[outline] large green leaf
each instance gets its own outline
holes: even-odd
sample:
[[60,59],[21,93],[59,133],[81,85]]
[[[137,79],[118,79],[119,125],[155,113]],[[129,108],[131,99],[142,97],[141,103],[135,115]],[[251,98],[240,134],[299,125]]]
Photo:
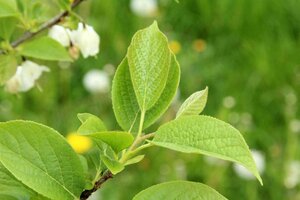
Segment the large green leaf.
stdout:
[[80,161],[78,157],[71,147],[59,133],[52,129],[43,125],[27,121],[9,121],[11,122],[0,123],[0,161],[9,172],[28,187],[48,198],[60,200],[71,200],[78,199],[85,185],[84,172]]
[[156,185],[155,185],[142,191],[133,198],[133,200],[226,200],[226,198],[224,197],[216,191],[208,186],[200,183],[185,181],[173,181],[164,183]]
[[30,196],[36,195],[36,193],[24,185],[13,176],[0,162],[0,195],[9,195],[16,198],[17,199],[29,199]]
[[15,0],[0,0],[0,18],[3,17],[17,16],[18,14],[16,7],[16,5]]
[[0,55],[0,85],[4,84],[5,82],[15,74],[17,66],[17,61],[15,57],[15,55]]
[[254,174],[262,184],[262,181],[248,147],[240,132],[230,125],[220,120],[206,116],[185,116],[164,125],[158,129],[152,142],[153,144],[174,150],[186,153],[197,153],[211,156],[239,163],[245,167]]
[[25,43],[19,46],[18,49],[21,55],[39,59],[54,61],[72,61],[68,53],[64,47],[58,42],[50,37],[44,36]]
[[124,149],[128,147],[133,143],[134,139],[134,138],[131,134],[127,132],[115,131],[104,131],[106,132],[101,132],[90,134],[88,136],[95,139],[100,140],[105,143],[107,144],[117,153]]
[[[127,131],[131,129],[133,132],[137,131],[141,113],[135,95],[131,80],[127,59],[125,58],[121,63],[117,70],[113,81],[112,92],[112,100],[114,112],[117,120],[122,129]],[[143,128],[145,129],[154,123],[167,109],[176,93],[177,88],[179,83],[180,75],[180,70],[179,65],[174,55],[172,57],[170,68],[166,85],[159,99],[155,104],[150,110],[146,111],[144,124]]]
[[171,54],[168,45],[167,39],[164,35],[159,29],[155,21],[151,26],[145,29],[139,31],[135,34],[129,47],[127,57],[134,90],[137,98],[138,103],[142,111],[145,111],[151,108],[159,98],[166,84],[169,69]]
[[207,101],[208,92],[208,88],[206,87],[204,90],[196,92],[189,97],[182,105],[178,111],[176,117],[177,118],[188,115],[197,115],[201,113],[204,109]]
[[81,121],[82,125],[78,128],[77,132],[83,135],[87,135],[89,134],[107,130],[102,120],[96,116],[88,113],[80,113],[77,115],[79,120]]

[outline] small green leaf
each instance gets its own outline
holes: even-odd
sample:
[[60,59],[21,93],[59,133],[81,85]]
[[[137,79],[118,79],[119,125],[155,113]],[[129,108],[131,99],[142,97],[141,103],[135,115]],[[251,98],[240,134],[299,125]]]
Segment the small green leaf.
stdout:
[[10,173],[24,184],[40,194],[51,199],[58,199],[73,200],[78,198],[85,186],[85,181],[83,168],[77,155],[63,137],[59,133],[52,129],[43,125],[27,121],[8,121],[10,122],[0,123],[0,161],[3,165]]
[[116,160],[110,158],[110,157],[103,155],[102,154],[101,159],[105,165],[112,173],[113,174],[115,175],[119,173],[124,170],[124,165],[123,165],[119,162]]
[[65,48],[58,42],[50,37],[45,36],[25,43],[19,46],[18,49],[21,55],[39,59],[53,61],[72,61],[72,60],[69,55]]
[[220,120],[206,116],[185,116],[164,125],[158,129],[152,142],[150,143],[163,147],[186,153],[196,153],[211,156],[230,161],[236,162],[242,165],[255,175],[262,185],[261,177],[258,172],[254,161],[247,145],[243,137],[234,127]]
[[[141,113],[135,95],[131,80],[127,59],[125,58],[121,63],[117,70],[113,81],[112,92],[112,100],[114,112],[117,120],[122,129],[127,131],[131,129],[133,133],[136,132],[138,128],[138,125]],[[155,104],[150,110],[146,111],[145,119],[143,129],[147,128],[155,122],[167,109],[176,93],[178,87],[180,76],[180,70],[179,65],[174,55],[172,55],[172,58],[169,72],[167,82],[162,94],[159,99]]]
[[126,161],[125,166],[135,164],[143,160],[145,156],[146,155],[139,155],[137,156],[132,158]]
[[161,95],[166,84],[170,64],[171,56],[170,50],[169,50],[167,38],[164,35],[159,29],[155,21],[152,25],[145,29],[139,31],[135,34],[129,47],[127,57],[134,90],[136,95],[139,106],[142,111],[148,110],[154,105]]
[[17,65],[17,61],[15,56],[13,55],[0,55],[0,85],[2,85],[14,75],[16,71]]
[[182,105],[177,113],[176,118],[176,119],[182,116],[191,115],[198,115],[204,110],[207,100],[208,93],[208,89],[207,86],[204,90],[196,92],[189,97]]
[[131,134],[127,132],[115,131],[108,131],[104,132],[101,132],[90,134],[88,136],[94,139],[100,140],[105,143],[107,144],[117,153],[128,147],[133,143],[134,139],[134,138]]
[[185,181],[170,181],[172,182],[168,182],[155,185],[146,189],[142,191],[133,198],[133,200],[188,200],[226,200],[226,198],[224,197],[216,191],[208,186],[200,183]]
[[88,113],[79,113],[77,116],[80,121],[81,121],[82,125],[78,128],[77,132],[83,135],[87,135],[89,134],[107,130],[102,120],[96,116]]
[[0,0],[0,18],[3,17],[17,16],[18,14],[16,7],[16,2],[13,0]]

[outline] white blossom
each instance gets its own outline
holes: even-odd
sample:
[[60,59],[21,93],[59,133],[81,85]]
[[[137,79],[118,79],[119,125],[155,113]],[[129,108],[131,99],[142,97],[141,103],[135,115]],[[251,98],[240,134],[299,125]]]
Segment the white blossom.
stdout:
[[79,48],[84,58],[86,58],[90,56],[95,56],[99,53],[100,39],[99,35],[97,33],[92,26],[87,25],[87,24],[80,23],[78,24],[78,28],[77,30],[69,31],[68,32],[72,41],[73,45]]
[[134,13],[139,16],[146,17],[150,17],[154,16],[158,9],[157,0],[131,0],[130,7],[133,13]]
[[287,166],[287,174],[285,178],[284,183],[287,188],[293,188],[299,184],[300,182],[300,161],[294,160]]
[[[260,151],[256,150],[251,150],[251,153],[253,157],[257,167],[258,171],[260,174],[264,172],[265,168],[265,158],[263,154]],[[239,176],[244,179],[249,180],[255,179],[254,175],[252,175],[252,173],[244,167],[243,166],[238,164],[233,164],[234,170],[237,174]]]
[[41,66],[33,62],[29,61],[25,61],[19,66],[17,68],[15,75],[8,80],[5,85],[7,91],[11,93],[24,92],[25,92],[29,90],[34,87],[36,81],[39,79],[43,72],[50,72],[49,68],[45,67],[46,66]]
[[110,81],[109,77],[107,73],[101,70],[93,69],[86,73],[83,80],[83,84],[86,90],[92,93],[105,93],[109,91],[110,87]]
[[54,25],[49,31],[48,35],[53,39],[59,42],[62,46],[67,47],[71,46],[70,45],[70,37],[68,33],[67,29],[66,29],[62,26],[58,25]]

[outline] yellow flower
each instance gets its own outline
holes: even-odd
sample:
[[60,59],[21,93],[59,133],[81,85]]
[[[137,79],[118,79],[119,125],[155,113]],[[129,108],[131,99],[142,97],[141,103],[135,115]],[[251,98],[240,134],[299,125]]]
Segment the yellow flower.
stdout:
[[76,152],[81,154],[87,152],[92,146],[92,141],[88,137],[80,135],[76,133],[72,133],[68,135],[67,135],[66,139],[74,150]]
[[181,50],[181,45],[178,41],[174,40],[169,42],[169,47],[174,54],[178,54]]
[[204,51],[205,50],[207,45],[205,40],[201,39],[198,39],[194,41],[193,44],[193,48],[195,51],[200,53]]

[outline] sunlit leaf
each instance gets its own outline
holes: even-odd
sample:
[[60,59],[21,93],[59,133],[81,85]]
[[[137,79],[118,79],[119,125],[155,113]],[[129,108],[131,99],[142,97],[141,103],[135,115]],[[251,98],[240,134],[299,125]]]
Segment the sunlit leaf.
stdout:
[[9,121],[11,122],[0,123],[0,161],[3,165],[10,173],[24,184],[42,195],[51,199],[58,199],[73,200],[79,197],[85,186],[84,172],[79,158],[62,136],[54,130],[43,125],[27,121]]
[[185,153],[196,153],[211,156],[230,161],[236,162],[242,165],[255,175],[262,184],[262,181],[253,158],[245,141],[240,132],[230,125],[220,120],[206,116],[186,116],[170,122],[160,127],[156,133],[152,143],[156,145]]

